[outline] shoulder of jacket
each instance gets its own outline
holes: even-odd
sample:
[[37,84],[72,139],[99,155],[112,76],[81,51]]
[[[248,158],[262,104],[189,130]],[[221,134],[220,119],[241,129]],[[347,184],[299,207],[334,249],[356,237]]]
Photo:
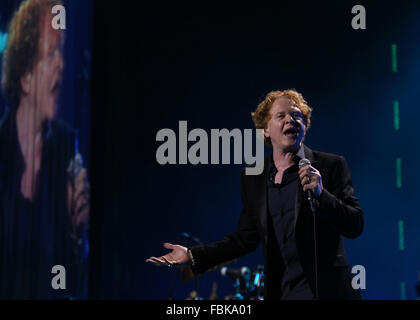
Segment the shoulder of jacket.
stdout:
[[331,163],[342,162],[344,159],[344,157],[340,155],[324,152],[313,150],[313,155],[316,161],[323,162]]

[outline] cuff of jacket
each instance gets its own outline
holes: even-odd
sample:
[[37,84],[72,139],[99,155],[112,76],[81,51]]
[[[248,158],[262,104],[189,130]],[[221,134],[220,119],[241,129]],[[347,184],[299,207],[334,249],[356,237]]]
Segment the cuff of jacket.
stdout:
[[197,275],[201,274],[207,271],[208,268],[205,267],[205,262],[206,260],[205,255],[203,251],[203,247],[201,246],[198,246],[194,247],[188,248],[189,254],[190,252],[190,257],[192,257],[192,261],[191,268],[194,274]]
[[337,198],[326,190],[324,189],[319,198],[319,206],[317,209],[317,215],[321,218],[326,220],[341,234],[345,237],[353,239],[359,237],[363,230],[363,218],[361,209],[353,207],[345,203],[341,199]]

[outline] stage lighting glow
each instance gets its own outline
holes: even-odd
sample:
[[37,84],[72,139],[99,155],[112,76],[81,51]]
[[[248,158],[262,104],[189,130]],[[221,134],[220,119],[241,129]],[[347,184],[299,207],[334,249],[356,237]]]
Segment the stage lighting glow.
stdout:
[[401,162],[401,158],[397,158],[396,161],[396,187],[400,189],[402,188],[402,173]]
[[254,284],[256,287],[259,283],[260,275],[261,274],[257,273],[254,280]]
[[392,44],[391,47],[392,66],[392,72],[396,73],[398,71],[397,64],[397,46],[396,44]]
[[398,223],[398,234],[399,250],[402,251],[404,250],[404,224],[403,220],[399,220]]
[[399,116],[399,101],[394,101],[394,106],[393,104],[394,110],[394,128],[395,130],[399,130],[400,125]]
[[406,287],[405,282],[400,282],[401,299],[402,300],[406,300]]
[[0,55],[3,52],[6,47],[7,43],[8,34],[6,33],[4,33],[0,32]]

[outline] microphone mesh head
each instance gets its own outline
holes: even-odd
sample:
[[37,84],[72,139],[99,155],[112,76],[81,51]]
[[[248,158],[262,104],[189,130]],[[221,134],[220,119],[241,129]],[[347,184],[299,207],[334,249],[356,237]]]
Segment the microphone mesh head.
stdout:
[[304,158],[300,160],[299,163],[299,168],[301,168],[307,165],[311,165],[311,164],[310,160],[309,160],[305,158]]

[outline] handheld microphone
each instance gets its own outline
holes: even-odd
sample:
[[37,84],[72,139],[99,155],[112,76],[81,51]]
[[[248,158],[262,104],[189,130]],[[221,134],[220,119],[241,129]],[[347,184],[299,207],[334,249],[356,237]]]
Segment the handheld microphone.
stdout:
[[[309,160],[305,158],[299,161],[299,169],[308,165],[310,166],[311,164],[310,160]],[[311,190],[307,190],[306,193],[309,201],[312,209],[313,201],[312,192]]]

